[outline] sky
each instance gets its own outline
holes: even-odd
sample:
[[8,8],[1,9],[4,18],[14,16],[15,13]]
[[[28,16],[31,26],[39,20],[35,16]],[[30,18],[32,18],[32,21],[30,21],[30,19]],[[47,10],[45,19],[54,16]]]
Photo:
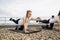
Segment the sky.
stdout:
[[60,0],[0,0],[0,17],[23,17],[26,13],[27,10],[32,10],[32,16],[35,17],[49,17],[53,15],[55,15],[55,17],[58,13],[60,9]]

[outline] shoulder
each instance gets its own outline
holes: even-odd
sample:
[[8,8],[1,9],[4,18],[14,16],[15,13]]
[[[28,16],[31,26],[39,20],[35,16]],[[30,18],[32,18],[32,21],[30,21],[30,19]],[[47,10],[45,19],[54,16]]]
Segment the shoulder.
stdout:
[[26,19],[26,16],[23,16],[22,19]]
[[56,16],[55,19],[59,19],[59,16]]

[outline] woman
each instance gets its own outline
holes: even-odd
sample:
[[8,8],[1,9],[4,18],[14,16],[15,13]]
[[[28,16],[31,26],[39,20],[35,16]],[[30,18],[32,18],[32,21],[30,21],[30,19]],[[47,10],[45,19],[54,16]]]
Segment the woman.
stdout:
[[58,28],[60,32],[60,12],[59,10],[58,19]]
[[[22,28],[23,31],[24,29],[24,32],[29,32],[27,31],[28,27],[28,22],[31,20],[36,20],[34,21],[39,20],[41,20],[36,18],[31,18],[32,14],[32,11],[31,10],[27,10],[26,15],[25,17],[21,18],[18,22],[19,26],[20,24]],[[13,20],[13,22],[14,22],[14,21]],[[21,29],[21,28],[20,27],[20,29]]]
[[[53,29],[54,23],[54,15],[52,15],[52,17],[47,20],[43,20],[37,21],[35,22],[41,22],[46,24],[46,27],[45,25],[41,27],[44,29]],[[49,25],[48,26],[48,24],[49,24]]]
[[55,22],[59,23],[58,24],[58,30],[60,30],[60,10],[57,17],[56,16],[54,20],[56,21]]

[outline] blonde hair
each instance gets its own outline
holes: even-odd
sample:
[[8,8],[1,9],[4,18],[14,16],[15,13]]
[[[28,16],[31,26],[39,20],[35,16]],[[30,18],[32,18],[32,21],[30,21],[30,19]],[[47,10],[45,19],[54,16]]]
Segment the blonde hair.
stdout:
[[59,10],[58,16],[60,16],[60,12]]
[[27,10],[26,17],[28,16],[29,12],[33,12],[31,10]]

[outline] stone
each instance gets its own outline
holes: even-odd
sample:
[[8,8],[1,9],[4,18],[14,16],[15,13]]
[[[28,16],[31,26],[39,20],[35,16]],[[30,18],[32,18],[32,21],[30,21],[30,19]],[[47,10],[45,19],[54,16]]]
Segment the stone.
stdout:
[[[55,30],[46,30],[42,29],[41,31],[34,33],[26,34],[19,32],[12,31],[9,29],[15,30],[12,28],[3,28],[1,29],[0,30],[0,40],[60,40],[60,32],[59,32]],[[38,30],[36,28],[38,27],[35,27],[31,28],[33,27],[29,28],[34,31]]]

